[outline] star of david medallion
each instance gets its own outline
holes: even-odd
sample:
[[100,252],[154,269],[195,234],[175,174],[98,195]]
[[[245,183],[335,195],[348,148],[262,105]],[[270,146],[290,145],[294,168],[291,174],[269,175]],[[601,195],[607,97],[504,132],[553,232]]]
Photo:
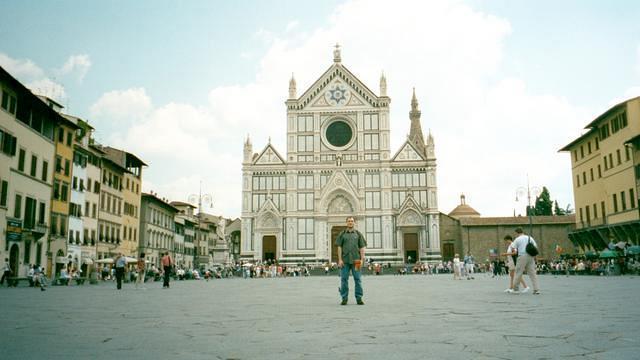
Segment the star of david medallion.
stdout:
[[330,105],[335,106],[341,106],[345,104],[349,101],[351,94],[347,87],[342,84],[332,84],[324,94],[326,100]]

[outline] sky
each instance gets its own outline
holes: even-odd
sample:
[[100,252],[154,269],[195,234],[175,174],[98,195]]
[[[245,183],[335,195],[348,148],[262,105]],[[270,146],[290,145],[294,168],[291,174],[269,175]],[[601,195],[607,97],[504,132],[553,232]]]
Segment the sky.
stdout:
[[557,150],[581,135],[589,122],[615,104],[640,94],[640,1],[424,1],[334,0],[314,1],[285,0],[193,1],[2,1],[0,17],[0,65],[35,92],[52,97],[65,106],[65,112],[88,120],[96,129],[95,139],[103,144],[130,151],[148,164],[143,173],[143,190],[171,200],[187,201],[200,192],[211,195],[212,203],[203,205],[203,211],[231,218],[241,215],[241,166],[244,139],[249,136],[257,153],[270,141],[280,153],[285,154],[285,126],[289,79],[294,74],[300,95],[332,64],[334,44],[341,44],[343,64],[376,93],[381,72],[386,75],[391,103],[391,153],[397,152],[409,132],[410,97],[415,86],[425,137],[430,131],[435,140],[439,210],[449,214],[464,192],[467,202],[484,216],[507,216],[524,213],[526,202],[522,189],[547,187],[561,207],[574,206],[570,156]]

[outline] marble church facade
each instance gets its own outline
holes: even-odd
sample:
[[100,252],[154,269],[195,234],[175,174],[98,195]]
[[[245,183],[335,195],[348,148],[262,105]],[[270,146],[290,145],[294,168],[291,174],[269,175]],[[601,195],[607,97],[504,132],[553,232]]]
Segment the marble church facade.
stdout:
[[365,235],[367,242],[367,257],[378,261],[394,263],[441,260],[437,202],[436,163],[433,138],[430,133],[425,142],[421,126],[417,99],[414,92],[408,120],[411,124],[409,136],[398,150],[392,154],[390,147],[391,120],[389,114],[390,99],[386,93],[387,84],[383,74],[380,79],[379,92],[375,94],[342,64],[340,49],[335,46],[333,64],[310,88],[298,96],[294,77],[290,80],[287,106],[287,148],[284,156],[270,143],[255,154],[249,137],[244,144],[242,195],[242,237],[240,247],[240,259],[247,261],[262,261],[275,260],[281,263],[312,263],[337,262],[336,236],[344,229],[346,216],[355,216],[357,228]]

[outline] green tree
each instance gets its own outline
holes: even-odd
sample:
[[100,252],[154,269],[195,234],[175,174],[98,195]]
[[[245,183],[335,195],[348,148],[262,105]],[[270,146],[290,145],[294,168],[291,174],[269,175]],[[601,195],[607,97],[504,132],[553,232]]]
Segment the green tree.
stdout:
[[549,216],[553,215],[553,203],[550,198],[549,190],[545,187],[543,187],[542,191],[539,196],[536,197],[535,206],[533,210],[533,215],[540,216]]
[[557,200],[555,201],[554,202],[554,215],[560,216],[567,215],[566,210],[562,208],[559,207]]

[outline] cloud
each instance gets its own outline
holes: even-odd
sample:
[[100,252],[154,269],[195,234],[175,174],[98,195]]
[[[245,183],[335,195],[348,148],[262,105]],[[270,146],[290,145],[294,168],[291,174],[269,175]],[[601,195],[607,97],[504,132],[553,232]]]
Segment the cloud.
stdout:
[[522,214],[525,205],[514,203],[516,189],[527,184],[527,174],[532,185],[547,186],[561,205],[572,202],[571,173],[569,157],[556,151],[577,136],[576,131],[584,126],[587,111],[572,105],[560,95],[532,93],[523,80],[503,74],[501,68],[512,28],[507,20],[479,11],[459,2],[437,2],[407,1],[394,8],[385,1],[346,1],[336,8],[325,24],[301,36],[290,22],[291,31],[279,35],[267,29],[260,29],[255,35],[267,46],[253,80],[247,83],[215,87],[208,92],[208,104],[201,106],[173,102],[155,108],[143,89],[131,89],[107,93],[91,107],[92,114],[104,118],[137,118],[136,122],[127,122],[125,130],[112,133],[108,141],[133,151],[150,165],[145,174],[145,187],[177,200],[184,200],[198,189],[199,182],[203,180],[203,191],[212,194],[216,200],[212,211],[230,217],[240,215],[242,145],[246,134],[250,133],[254,152],[260,152],[270,139],[279,152],[286,156],[286,109],[284,105],[291,73],[295,73],[299,97],[332,63],[333,45],[338,41],[343,47],[342,54],[343,64],[377,94],[380,72],[385,71],[391,103],[391,154],[395,153],[406,138],[409,128],[410,96],[415,85],[422,112],[422,124],[425,135],[430,130],[435,138],[438,161],[439,209],[445,213],[457,206],[460,192],[466,193],[468,203],[484,215],[511,215],[516,206]]
[[152,109],[151,99],[146,93],[145,88],[133,88],[131,89],[110,91],[102,95],[90,108],[90,116],[94,119],[104,122],[108,126],[111,122],[120,127],[123,124],[132,124],[148,115]]
[[81,83],[92,64],[89,55],[85,54],[81,55],[71,55],[67,60],[63,66],[56,71],[61,75],[74,75]]
[[41,79],[29,82],[30,83],[25,84],[32,92],[39,95],[43,95],[62,103],[67,99],[67,95],[64,86],[48,78],[41,78]]
[[63,104],[67,98],[67,95],[64,86],[47,76],[44,70],[37,65],[30,59],[14,59],[4,53],[0,53],[0,64],[4,69],[21,82],[35,94],[47,96]]

